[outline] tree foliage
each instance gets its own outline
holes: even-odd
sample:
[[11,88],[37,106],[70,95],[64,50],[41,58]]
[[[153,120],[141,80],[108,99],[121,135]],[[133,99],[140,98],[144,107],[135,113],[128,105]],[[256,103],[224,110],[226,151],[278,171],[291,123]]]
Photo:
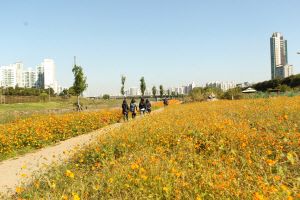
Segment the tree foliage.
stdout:
[[103,97],[103,99],[107,100],[110,99],[110,95],[106,94],[104,94]]
[[160,96],[163,97],[164,91],[163,86],[161,85],[159,86],[160,90]]
[[156,94],[157,90],[155,86],[153,86],[152,89],[153,96],[156,97]]
[[142,95],[143,97],[144,95],[144,93],[146,89],[146,86],[145,81],[143,76],[140,80],[141,84],[140,82],[140,88]]
[[124,96],[125,95],[124,86],[126,79],[126,78],[122,73],[121,78],[121,83],[122,85],[121,90],[121,94]]
[[78,66],[75,65],[72,71],[74,75],[74,79],[73,88],[75,94],[78,98],[78,102],[77,107],[78,105],[78,110],[83,110],[83,109],[80,103],[79,97],[81,93],[87,89],[88,85],[86,82],[87,78],[85,77],[84,76],[83,72],[82,67]]
[[76,66],[76,64],[72,70],[73,74],[74,74],[74,78],[73,89],[76,96],[78,96],[87,89],[88,85],[86,82],[87,78],[85,77],[84,76],[83,71],[81,66]]
[[39,98],[45,102],[47,98],[48,99],[49,98],[49,94],[45,93],[41,93],[39,96]]
[[300,85],[300,74],[296,74],[298,75],[292,75],[283,79],[276,78],[271,80],[255,83],[252,87],[258,91],[266,92],[267,91],[270,89],[282,88],[283,85],[286,85],[287,87],[284,86],[283,89],[288,89],[288,87],[293,88],[299,87]]

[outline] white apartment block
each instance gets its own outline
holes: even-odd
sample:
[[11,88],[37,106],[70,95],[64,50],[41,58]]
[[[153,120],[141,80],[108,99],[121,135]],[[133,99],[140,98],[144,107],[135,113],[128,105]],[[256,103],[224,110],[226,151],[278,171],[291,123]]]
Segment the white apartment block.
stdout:
[[23,71],[23,78],[22,76],[23,82],[23,86],[29,88],[38,88],[36,87],[37,81],[37,75],[36,71],[33,71],[32,68],[28,68],[27,71]]
[[13,66],[1,66],[0,71],[0,78],[1,86],[8,87],[15,87],[17,83],[16,81],[17,79],[17,68]]
[[67,91],[68,89],[68,87],[64,86],[65,87],[61,86],[57,86],[57,92],[58,96],[61,92],[64,92],[62,91],[66,89]]
[[148,88],[147,88],[144,93],[144,95],[152,95],[152,90]]
[[23,64],[21,62],[17,62],[14,64],[10,64],[10,66],[16,68],[16,85],[20,86],[18,87],[23,87],[22,75],[24,74],[22,74],[23,70]]
[[54,61],[51,59],[44,59],[44,61],[45,62],[41,63],[41,67],[45,68],[44,69],[44,88],[53,88],[55,93],[58,91],[56,91],[55,76],[55,68]]
[[27,71],[23,71],[23,64],[20,62],[16,62],[15,64],[11,64],[8,66],[1,66],[0,69],[0,82],[1,86],[12,87],[16,88],[15,87],[16,85],[20,87],[25,87],[36,88],[40,87],[43,89],[49,88],[49,87],[53,88],[55,93],[57,93],[57,83],[55,80],[55,68],[54,61],[51,59],[44,59],[44,62],[40,64],[42,65],[36,67],[36,71],[32,71],[34,70],[32,68],[28,68]]
[[235,88],[237,84],[236,83],[235,81],[231,82],[221,82],[221,83],[217,81],[213,82],[210,82],[206,83],[206,87],[216,87],[222,89],[224,92],[232,88]]
[[137,96],[137,88],[135,87],[131,87],[129,90],[129,95],[135,96],[136,94]]
[[276,67],[276,78],[280,78],[282,79],[290,76],[293,75],[293,65],[289,65],[288,64],[284,65],[280,65]]

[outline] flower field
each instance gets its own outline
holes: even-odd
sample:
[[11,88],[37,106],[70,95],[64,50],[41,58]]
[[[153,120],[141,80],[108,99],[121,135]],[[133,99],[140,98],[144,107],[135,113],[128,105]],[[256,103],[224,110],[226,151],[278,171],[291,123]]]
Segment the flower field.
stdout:
[[300,97],[283,98],[231,101],[204,102],[179,105],[170,105],[160,112],[151,114],[125,124],[119,129],[111,130],[108,134],[100,136],[97,142],[76,152],[70,152],[70,162],[49,168],[49,173],[36,178],[35,183],[20,193],[21,188],[17,188],[16,197],[28,199],[95,199],[229,199],[300,199],[300,165],[299,161],[300,145],[299,121],[300,117]]
[[[71,138],[92,131],[121,120],[122,114],[120,109],[104,109],[94,112],[80,112],[60,114],[42,115],[34,115],[30,118],[16,120],[14,123],[9,123],[4,125],[0,125],[0,161],[21,154],[29,152],[34,149],[36,149],[53,144],[57,142]],[[163,106],[162,102],[152,103],[153,109],[157,109]]]

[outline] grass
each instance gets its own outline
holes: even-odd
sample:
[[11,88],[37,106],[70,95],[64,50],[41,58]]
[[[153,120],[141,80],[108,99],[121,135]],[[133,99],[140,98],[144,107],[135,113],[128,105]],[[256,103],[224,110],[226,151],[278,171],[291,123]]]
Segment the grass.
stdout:
[[285,98],[230,101],[207,102],[168,106],[162,112],[152,114],[128,123],[121,128],[109,131],[106,135],[100,136],[94,144],[69,153],[70,160],[61,165],[53,165],[45,175],[36,176],[36,181],[22,192],[21,188],[17,188],[15,198],[38,199],[42,197],[48,199],[183,199],[285,199],[300,198],[300,164],[299,160],[300,152],[299,148],[300,136],[299,124],[300,118],[300,98]]

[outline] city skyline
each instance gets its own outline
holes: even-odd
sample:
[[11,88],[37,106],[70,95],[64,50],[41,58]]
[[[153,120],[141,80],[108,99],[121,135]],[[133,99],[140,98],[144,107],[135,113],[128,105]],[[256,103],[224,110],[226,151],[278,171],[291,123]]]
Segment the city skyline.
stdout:
[[[295,53],[300,51],[299,32],[296,26],[300,2],[294,1],[279,3],[281,1],[234,1],[230,2],[218,1],[213,2],[175,1],[171,3],[166,1],[154,2],[129,1],[125,2],[95,1],[83,2],[79,1],[69,2],[54,1],[49,2],[39,1],[23,2],[1,1],[0,6],[4,9],[0,14],[3,20],[1,24],[3,30],[1,43],[0,66],[6,66],[21,60],[25,68],[35,68],[44,58],[52,58],[55,62],[56,74],[55,78],[61,85],[72,86],[74,76],[72,70],[74,63],[73,58],[77,55],[77,65],[81,66],[87,79],[90,95],[96,95],[100,93],[119,93],[121,86],[120,74],[126,75],[125,87],[139,85],[139,79],[144,76],[147,87],[162,85],[166,88],[178,86],[193,80],[202,86],[211,80],[237,81],[237,83],[246,81],[257,82],[270,80],[270,33],[281,32],[289,42],[288,51],[288,61],[294,65],[294,74],[300,73],[300,56]],[[289,10],[287,14],[278,18],[276,13],[284,10]],[[77,10],[79,14],[75,14],[73,10]]]

